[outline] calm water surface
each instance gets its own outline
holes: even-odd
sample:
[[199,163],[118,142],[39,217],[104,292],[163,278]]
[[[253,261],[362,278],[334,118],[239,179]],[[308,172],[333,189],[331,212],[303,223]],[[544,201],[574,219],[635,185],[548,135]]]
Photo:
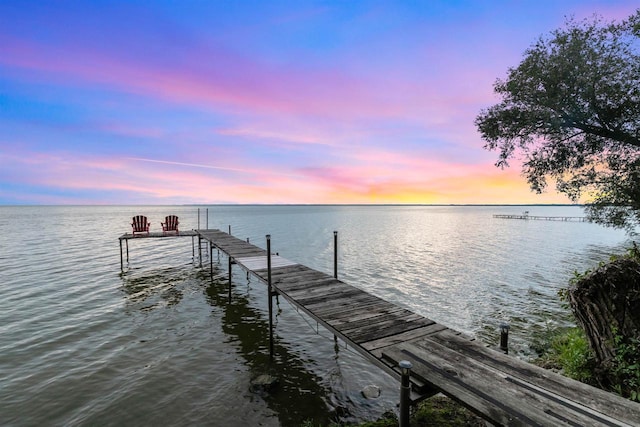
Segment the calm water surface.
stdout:
[[[517,214],[528,209],[532,215],[582,216],[579,207],[269,206],[219,206],[201,207],[199,220],[196,207],[0,207],[0,295],[0,416],[2,425],[215,425],[297,426],[307,419],[319,423],[368,420],[396,407],[398,384],[340,342],[335,346],[332,335],[282,300],[276,320],[275,359],[269,362],[267,301],[263,284],[235,268],[232,302],[228,302],[226,259],[214,253],[215,279],[192,258],[192,239],[143,239],[130,242],[130,261],[121,275],[118,236],[130,230],[131,216],[145,213],[157,231],[165,215],[178,214],[183,230],[207,226],[224,230],[265,248],[265,234],[272,235],[272,249],[285,257],[330,274],[333,270],[333,230],[339,230],[339,276],[347,282],[495,346],[498,324],[510,321],[512,350],[520,357],[531,357],[530,343],[545,330],[572,324],[557,295],[575,272],[591,268],[614,253],[621,253],[629,243],[624,233],[587,223],[493,219],[492,214]],[[251,392],[251,380],[262,373],[270,373],[281,381],[274,393]],[[363,399],[360,390],[371,383],[383,390],[379,399]]]

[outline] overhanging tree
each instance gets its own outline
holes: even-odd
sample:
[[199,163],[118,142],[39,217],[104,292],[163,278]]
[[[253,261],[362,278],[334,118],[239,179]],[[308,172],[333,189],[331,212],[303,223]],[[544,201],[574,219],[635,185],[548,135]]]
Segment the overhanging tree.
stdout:
[[598,18],[588,21],[568,20],[565,27],[554,31],[547,37],[542,37],[525,52],[524,58],[518,67],[509,69],[507,79],[497,80],[493,89],[501,98],[501,102],[479,113],[475,123],[486,143],[485,148],[500,152],[496,166],[505,167],[512,158],[521,159],[525,176],[532,190],[543,193],[550,181],[555,182],[557,190],[575,201],[587,201],[587,214],[592,220],[607,225],[633,230],[640,220],[640,10],[621,23],[604,23]]

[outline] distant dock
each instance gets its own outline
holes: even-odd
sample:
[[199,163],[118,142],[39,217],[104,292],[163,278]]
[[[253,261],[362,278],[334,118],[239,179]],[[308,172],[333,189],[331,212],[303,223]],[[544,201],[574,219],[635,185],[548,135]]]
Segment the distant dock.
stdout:
[[507,219],[530,220],[558,221],[573,222],[591,222],[587,217],[569,216],[541,216],[531,215],[527,212],[520,214],[494,214],[493,218]]

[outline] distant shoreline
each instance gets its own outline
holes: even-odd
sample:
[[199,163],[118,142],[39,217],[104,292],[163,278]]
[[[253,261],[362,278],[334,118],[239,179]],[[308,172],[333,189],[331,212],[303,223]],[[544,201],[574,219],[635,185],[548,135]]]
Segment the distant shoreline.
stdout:
[[475,207],[569,207],[583,207],[587,205],[583,204],[404,204],[400,203],[394,204],[321,204],[288,203],[273,204],[267,203],[263,204],[259,203],[222,203],[200,204],[101,204],[96,204],[5,204],[0,204],[0,207],[75,207],[110,206],[116,207],[119,206],[179,206],[190,207],[225,206],[258,206],[262,207],[269,206],[302,206],[351,207],[355,206],[362,207],[383,207],[387,206],[392,207]]

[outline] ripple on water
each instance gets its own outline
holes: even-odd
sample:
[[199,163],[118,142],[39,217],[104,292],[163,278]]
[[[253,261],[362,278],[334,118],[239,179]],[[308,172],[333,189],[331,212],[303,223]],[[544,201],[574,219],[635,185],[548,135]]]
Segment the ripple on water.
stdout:
[[[3,377],[0,399],[3,403],[3,422],[10,424],[112,425],[223,424],[231,420],[246,425],[300,425],[306,418],[321,423],[364,420],[396,407],[398,384],[344,345],[334,343],[333,336],[282,300],[277,307],[275,361],[268,361],[267,301],[263,285],[234,268],[232,298],[228,302],[226,259],[214,253],[214,277],[210,280],[208,268],[197,269],[190,238],[130,240],[129,259],[121,276],[118,236],[129,230],[131,216],[146,213],[155,229],[165,214],[178,214],[185,229],[197,227],[195,207],[113,207],[0,207],[0,227],[6,251],[0,254],[0,365]],[[623,247],[625,236],[590,224],[494,220],[492,213],[518,213],[520,208],[509,207],[211,206],[210,226],[226,230],[231,223],[234,234],[264,247],[265,234],[271,234],[274,252],[327,273],[333,270],[333,230],[339,230],[339,276],[347,282],[491,344],[497,344],[497,325],[506,319],[512,325],[510,338],[516,351],[525,356],[533,336],[544,329],[568,324],[565,310],[555,295],[576,270],[585,270]],[[281,379],[277,393],[263,395],[248,391],[251,379],[266,371]],[[381,398],[366,401],[359,392],[371,383],[382,388]],[[551,212],[565,212],[567,208],[534,208]]]

